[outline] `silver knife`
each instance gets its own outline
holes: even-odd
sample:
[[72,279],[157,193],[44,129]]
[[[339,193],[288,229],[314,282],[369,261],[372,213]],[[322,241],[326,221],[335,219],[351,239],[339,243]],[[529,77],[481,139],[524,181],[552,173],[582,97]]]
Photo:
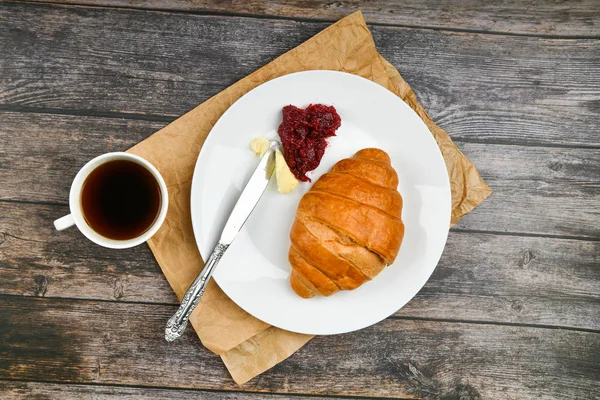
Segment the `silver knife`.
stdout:
[[256,169],[243,190],[226,223],[220,238],[205,265],[184,296],[178,310],[168,321],[165,331],[165,339],[170,342],[175,340],[182,335],[187,325],[190,315],[199,303],[213,272],[226,251],[257,204],[268,184],[273,173],[275,162],[275,151],[280,149],[279,142],[272,140],[268,149],[262,157]]

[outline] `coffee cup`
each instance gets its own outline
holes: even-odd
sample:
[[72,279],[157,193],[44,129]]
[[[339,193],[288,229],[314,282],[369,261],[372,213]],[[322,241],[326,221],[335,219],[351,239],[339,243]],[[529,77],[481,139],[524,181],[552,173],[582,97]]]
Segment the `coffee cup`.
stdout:
[[54,225],[57,230],[62,230],[75,225],[92,242],[105,247],[119,249],[133,247],[146,241],[156,233],[164,221],[168,206],[168,192],[164,180],[158,171],[151,163],[139,156],[123,152],[114,152],[98,156],[84,165],[75,177],[71,186],[69,197],[70,214],[54,221]]

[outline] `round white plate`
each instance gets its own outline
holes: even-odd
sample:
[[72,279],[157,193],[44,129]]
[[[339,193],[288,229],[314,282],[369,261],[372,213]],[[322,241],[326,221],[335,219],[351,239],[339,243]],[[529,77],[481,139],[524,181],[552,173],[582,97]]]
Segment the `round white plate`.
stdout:
[[301,298],[294,293],[288,282],[290,267],[287,258],[290,243],[289,234],[299,200],[312,184],[302,182],[297,189],[286,195],[278,194],[274,178],[255,209],[222,259],[213,276],[225,293],[239,306],[255,317],[279,328],[307,334],[336,334],[357,330],[371,325],[387,317],[405,305],[423,286],[435,268],[444,248],[450,225],[451,199],[449,180],[443,157],[428,128],[411,108],[390,91],[371,81],[351,74],[331,71],[308,71],[288,75],[272,80],[250,91],[229,108],[214,126],[199,155],[192,182],[191,207],[193,227],[198,247],[204,259],[209,256],[237,199],[259,160],[249,148],[249,142],[258,135],[276,139],[282,108],[290,104],[304,108],[313,102],[335,106],[342,120],[337,136],[329,139],[329,145],[319,167],[310,176],[313,182],[340,160],[365,147],[379,147],[388,153],[399,176],[399,189],[404,201],[402,219],[405,225],[405,236],[396,261],[385,269],[373,280],[353,291],[341,291],[329,297]]

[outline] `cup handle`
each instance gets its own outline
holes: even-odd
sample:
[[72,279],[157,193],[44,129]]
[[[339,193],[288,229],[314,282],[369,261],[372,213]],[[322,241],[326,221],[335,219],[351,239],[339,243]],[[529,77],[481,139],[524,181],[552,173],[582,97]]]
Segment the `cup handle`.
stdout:
[[75,223],[74,219],[71,214],[62,217],[54,221],[54,226],[56,230],[60,231],[68,228],[74,225],[75,225]]

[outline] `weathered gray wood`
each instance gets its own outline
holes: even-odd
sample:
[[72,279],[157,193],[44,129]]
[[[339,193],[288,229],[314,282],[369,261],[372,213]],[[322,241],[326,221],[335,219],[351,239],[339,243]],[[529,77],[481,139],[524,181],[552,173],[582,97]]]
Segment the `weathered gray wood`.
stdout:
[[[312,23],[246,18],[205,16],[103,8],[84,8],[8,3],[0,7],[0,48],[4,49],[0,63],[0,103],[5,107],[34,107],[75,110],[85,113],[115,112],[174,117],[183,113],[326,27],[328,23]],[[395,64],[420,97],[431,116],[454,137],[462,140],[600,146],[600,60],[600,40],[565,40],[478,34],[470,34],[378,26],[372,28],[375,41],[383,55]]]
[[[225,391],[203,391],[188,389],[163,389],[143,387],[123,387],[79,384],[63,384],[17,381],[0,381],[0,397],[7,400],[47,400],[51,399],[64,400],[78,400],[82,399],[105,400],[163,400],[167,399],[190,400],[219,400],[223,399],[230,400],[251,400],[268,399],[272,400],[289,399],[286,395]],[[294,399],[329,399],[334,400],[338,397],[329,397],[295,395]]]
[[600,41],[566,40],[550,40],[466,34],[451,34],[441,35],[436,32],[422,32],[388,28],[373,30],[373,36],[381,54],[396,66],[415,91],[431,117],[455,139],[501,143],[514,143],[600,146],[600,134],[592,133],[600,128]]
[[[422,292],[393,318],[359,333],[316,339],[291,358],[248,384],[243,390],[288,393],[443,398],[595,398],[600,391],[600,286],[599,281],[600,221],[600,40],[562,40],[379,27],[372,29],[381,53],[400,68],[436,121],[460,142],[496,193],[462,221],[451,235],[440,265]],[[259,394],[94,386],[110,384],[215,390],[237,390],[219,359],[202,348],[191,329],[179,343],[165,344],[161,333],[165,322],[175,309],[176,299],[145,245],[121,253],[87,243],[76,230],[52,233],[51,221],[68,211],[65,203],[71,178],[83,163],[101,152],[126,149],[180,114],[327,26],[323,23],[312,23],[93,8],[1,3],[0,8],[0,110],[39,108],[43,111],[115,116],[119,113],[158,121],[0,112],[0,201],[0,234],[0,379],[66,382],[65,394],[74,397],[197,397],[255,398]],[[416,16],[406,12],[396,18],[431,18],[434,27],[481,18],[482,26],[457,26],[461,29],[505,30],[518,33],[543,20],[535,34],[598,36],[597,4],[584,0],[568,6],[499,3],[484,11],[473,3],[475,12],[450,16],[456,8],[443,8]],[[0,382],[0,396],[63,397],[61,384]],[[330,19],[329,14],[305,15],[312,2],[289,3],[265,7],[260,13]],[[465,232],[465,230],[572,236],[581,240]],[[326,13],[352,8],[354,3],[334,3]],[[365,4],[366,10],[388,7],[387,3]],[[524,145],[566,145],[575,148],[528,147]],[[431,319],[481,321],[477,323],[440,322]],[[486,18],[500,15],[495,29]],[[147,7],[173,6],[154,0]],[[421,5],[409,4],[402,9],[420,10]],[[557,15],[566,20],[562,26],[554,23]],[[236,3],[234,13],[248,13]],[[551,330],[530,325],[555,325]],[[70,300],[64,297],[112,301]],[[507,327],[498,323],[528,324]]]
[[[538,324],[600,330],[600,241],[593,242],[573,240],[452,232],[440,263],[428,283],[410,303],[397,312],[395,316],[510,323]],[[28,296],[93,299],[177,304],[177,300],[146,245],[123,251],[101,248],[88,241],[75,229],[58,233],[53,231],[52,220],[68,211],[66,206],[0,203],[0,277],[0,294]]]
[[600,36],[600,7],[596,1],[590,0],[571,1],[564,3],[551,2],[540,0],[504,0],[491,3],[471,0],[452,1],[430,0],[424,1],[412,0],[399,2],[391,0],[363,1],[358,0],[344,1],[310,0],[276,1],[257,0],[225,2],[214,0],[49,0],[63,3],[131,7],[148,9],[177,10],[285,17],[336,20],[360,8],[368,22],[374,23],[393,24],[447,29],[476,30],[530,34],[573,36]]
[[[244,386],[246,391],[269,391],[279,393],[306,393],[442,399],[457,398],[463,390],[470,398],[525,399],[594,399],[600,389],[599,334],[564,330],[478,324],[466,324],[429,321],[387,320],[380,324],[352,334],[318,337],[287,360]],[[0,354],[0,378],[62,382],[134,385],[210,389],[239,389],[231,380],[219,359],[204,348],[189,329],[179,342],[167,343],[162,336],[164,324],[176,307],[169,306],[23,298],[3,295],[0,299],[0,338],[3,345]]]
[[[600,151],[594,149],[537,147],[472,143],[459,143],[460,147],[475,164],[494,192],[487,200],[459,223],[456,227],[463,229],[574,236],[600,238]],[[106,151],[124,150],[149,135],[165,123],[106,118],[24,113],[1,112],[0,139],[0,199],[27,201],[66,203],[71,182],[78,170],[91,158]]]
[[490,321],[577,327],[600,330],[600,242],[593,242],[471,233],[451,232],[443,255],[434,273],[426,285],[411,302],[394,315],[399,316],[437,318],[448,319]]
[[580,237],[600,238],[600,151],[596,149],[574,149],[467,143],[459,143],[460,147],[463,151],[477,167],[481,175],[495,192],[455,226],[459,229],[465,229],[573,236]]
[[145,244],[125,251],[117,251],[104,248],[91,243],[75,228],[62,232],[55,232],[52,223],[54,219],[69,212],[67,206],[56,206],[4,203],[0,203],[0,277],[0,293],[28,296],[38,296],[152,302],[177,304],[177,299],[163,275],[152,254]]
[[167,123],[124,119],[87,117],[45,114],[0,112],[0,195],[0,199],[67,203],[71,182],[80,168],[89,160],[101,154],[112,151],[124,151],[163,127]]

